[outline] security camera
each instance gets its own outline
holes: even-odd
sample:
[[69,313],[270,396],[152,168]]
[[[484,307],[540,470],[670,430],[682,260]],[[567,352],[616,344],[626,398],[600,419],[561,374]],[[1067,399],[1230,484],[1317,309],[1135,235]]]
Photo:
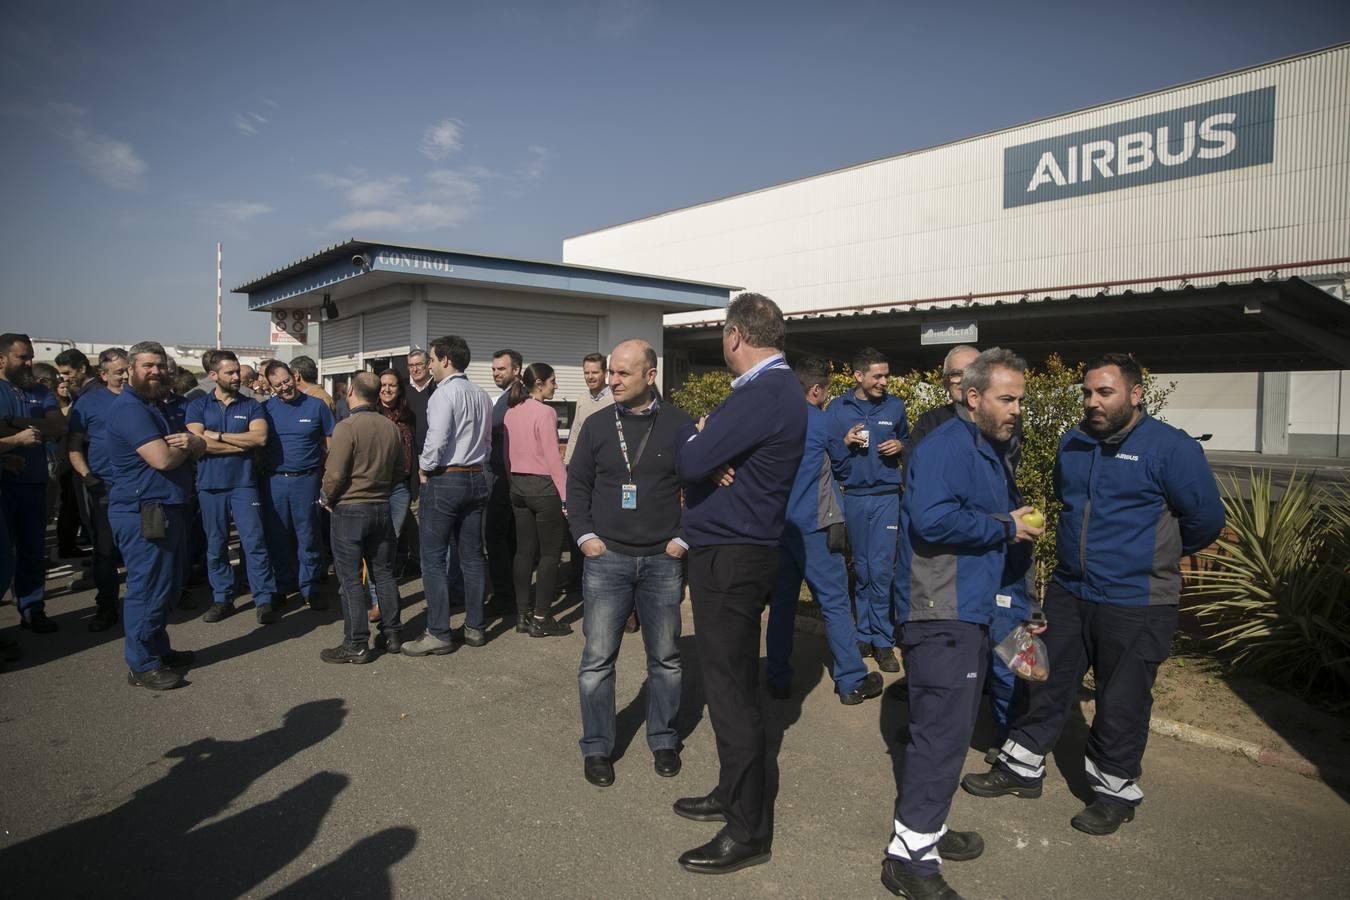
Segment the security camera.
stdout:
[[353,256],[351,260],[353,267],[360,269],[365,268],[369,265],[367,258],[364,255],[358,254]]

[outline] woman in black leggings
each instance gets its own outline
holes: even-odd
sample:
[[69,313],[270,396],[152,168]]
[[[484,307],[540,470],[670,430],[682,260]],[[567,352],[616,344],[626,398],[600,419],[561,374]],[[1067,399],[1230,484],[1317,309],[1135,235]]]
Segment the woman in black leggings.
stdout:
[[[558,440],[556,412],[542,401],[552,398],[557,388],[553,368],[544,363],[534,363],[526,367],[519,378],[510,386],[505,424],[505,454],[509,470],[511,501],[516,525],[517,541],[513,573],[518,616],[516,630],[534,637],[569,635],[573,629],[556,621],[549,612],[554,596],[559,562],[566,530],[566,477]],[[532,605],[530,588],[533,574],[536,585]]]

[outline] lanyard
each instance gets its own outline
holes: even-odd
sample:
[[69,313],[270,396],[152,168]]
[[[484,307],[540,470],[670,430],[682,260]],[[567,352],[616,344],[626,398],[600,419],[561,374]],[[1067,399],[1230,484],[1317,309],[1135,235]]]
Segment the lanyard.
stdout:
[[655,410],[650,414],[653,421],[637,447],[635,454],[630,463],[627,444],[621,421],[621,416],[616,405],[615,410],[615,420],[620,450],[627,468],[630,482],[634,479],[633,471],[635,466],[639,463],[655,425],[655,418],[660,409]]

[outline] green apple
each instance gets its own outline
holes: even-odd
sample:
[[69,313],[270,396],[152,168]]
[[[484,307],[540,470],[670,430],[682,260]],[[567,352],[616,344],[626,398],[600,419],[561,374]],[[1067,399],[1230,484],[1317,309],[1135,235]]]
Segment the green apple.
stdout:
[[1044,528],[1045,524],[1045,519],[1043,514],[1037,509],[1033,509],[1022,516],[1022,521],[1028,526],[1039,529]]

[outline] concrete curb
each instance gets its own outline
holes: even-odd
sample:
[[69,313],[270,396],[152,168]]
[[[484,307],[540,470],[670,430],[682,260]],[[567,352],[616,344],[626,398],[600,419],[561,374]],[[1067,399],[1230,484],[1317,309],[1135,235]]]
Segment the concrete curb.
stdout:
[[[1350,772],[1343,776],[1332,773],[1325,775],[1316,764],[1302,756],[1262,746],[1256,743],[1212,732],[1181,722],[1153,716],[1149,724],[1150,732],[1192,744],[1247,758],[1258,765],[1280,768],[1315,780],[1350,784]],[[819,635],[825,635],[824,621],[812,617],[797,615],[795,621],[795,631]],[[1080,705],[1085,719],[1090,722],[1095,714],[1095,700],[1083,700]]]

